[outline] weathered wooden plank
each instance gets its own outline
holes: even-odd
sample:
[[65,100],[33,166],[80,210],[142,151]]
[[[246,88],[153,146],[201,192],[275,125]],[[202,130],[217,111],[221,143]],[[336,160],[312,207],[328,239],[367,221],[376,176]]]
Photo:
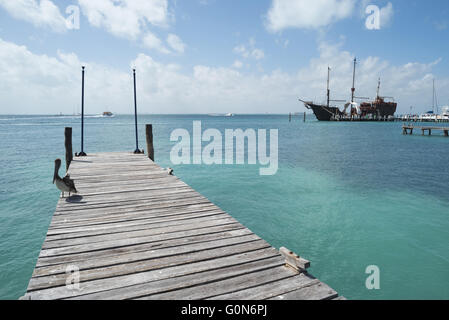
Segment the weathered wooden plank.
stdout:
[[188,230],[194,228],[201,228],[220,225],[225,224],[236,223],[236,220],[230,217],[219,219],[212,217],[210,218],[206,217],[201,219],[201,221],[195,220],[176,221],[157,226],[151,226],[151,224],[138,224],[134,226],[100,230],[85,232],[72,233],[68,233],[60,234],[52,236],[47,236],[46,241],[81,238],[87,237],[91,237],[95,236],[116,234],[134,231],[148,230],[151,229],[156,231],[154,232],[169,232],[173,230]]
[[[113,237],[107,241],[75,245],[70,245],[70,246],[46,249],[41,250],[40,257],[47,257],[64,255],[103,250],[111,248],[117,248],[130,246],[139,244],[158,243],[163,241],[167,244],[170,244],[169,240],[178,240],[182,239],[190,242],[194,242],[196,238],[206,235],[213,234],[219,237],[222,232],[228,232],[245,228],[242,226],[232,224],[230,229],[229,224],[217,229],[219,230],[214,232],[213,226],[212,228],[202,229],[202,231],[194,230],[168,234],[164,233],[161,235],[152,235],[119,239],[113,239]],[[246,229],[244,232],[250,234]]]
[[152,200],[142,201],[136,200],[114,204],[114,203],[99,205],[88,208],[84,207],[79,209],[73,208],[63,210],[59,206],[55,212],[55,216],[70,215],[76,215],[77,217],[93,215],[97,213],[114,213],[127,212],[135,210],[145,210],[151,208],[156,209],[160,209],[180,206],[194,204],[208,203],[209,201],[203,197],[193,194],[188,195],[182,194],[184,195],[173,195],[157,198]]
[[134,202],[145,203],[151,203],[157,201],[157,197],[164,199],[169,195],[174,196],[181,199],[185,196],[192,196],[199,195],[195,192],[193,192],[187,188],[183,187],[181,188],[175,188],[168,190],[163,190],[156,192],[151,196],[149,195],[141,196],[134,194],[130,194],[129,198],[121,197],[114,197],[108,198],[104,196],[96,199],[92,199],[81,197],[80,201],[73,202],[73,200],[69,199],[61,199],[58,204],[59,210],[60,211],[64,210],[68,211],[77,210],[89,210],[95,208],[99,208],[123,204],[129,204]]
[[[230,248],[234,248],[242,246],[250,249],[246,250],[250,252],[255,243],[260,243],[265,247],[269,247],[268,243],[253,235],[243,237],[231,238],[218,241],[211,241],[207,243],[198,243],[190,244],[180,247],[171,247],[148,251],[143,251],[135,253],[127,252],[100,259],[78,261],[76,264],[80,270],[95,269],[128,263],[156,259],[162,259],[168,257],[176,261],[176,258],[180,255],[186,254],[190,255],[199,254],[207,254],[207,250],[212,250],[215,252],[225,252]],[[48,266],[38,267],[34,270],[33,277],[39,277],[57,274],[66,272],[66,269],[69,264],[62,263]]]
[[329,300],[337,297],[339,295],[335,291],[325,284],[320,282],[313,285],[290,292],[281,295],[276,297],[272,298],[272,300]]
[[206,211],[222,211],[208,202],[200,204],[172,207],[168,209],[157,209],[153,210],[149,209],[122,213],[115,213],[95,215],[80,217],[73,216],[71,217],[63,216],[65,217],[54,217],[51,224],[51,228],[74,226],[81,224],[85,226],[91,224],[121,221],[121,220],[145,217],[148,218],[158,218],[184,215],[198,213]]
[[72,239],[51,241],[46,241],[41,249],[46,249],[59,248],[78,245],[95,243],[114,240],[138,238],[139,237],[150,236],[157,237],[155,236],[176,237],[181,234],[195,234],[193,233],[202,234],[210,230],[212,234],[216,230],[221,230],[235,228],[235,229],[244,228],[240,223],[228,223],[219,225],[213,224],[212,226],[200,227],[193,226],[189,229],[185,229],[184,227],[178,228],[171,228],[169,233],[164,229],[143,229],[145,230],[127,232],[88,237],[84,237]]
[[258,286],[284,279],[290,278],[297,274],[296,272],[283,266],[279,267],[275,267],[264,270],[260,270],[242,275],[208,283],[175,291],[171,291],[159,294],[148,296],[140,299],[151,300],[202,300],[212,297]]
[[135,226],[140,227],[146,226],[148,228],[166,227],[165,226],[200,222],[214,219],[218,220],[225,219],[229,221],[236,222],[234,220],[224,213],[219,211],[210,211],[212,212],[199,213],[194,215],[190,215],[181,219],[151,219],[135,221],[113,223],[101,225],[96,225],[84,227],[65,228],[49,229],[47,236],[51,237],[63,234],[82,234],[82,236],[89,234],[93,235],[94,234],[112,233],[129,230],[126,228]]
[[36,266],[40,267],[43,266],[67,263],[73,263],[89,259],[104,259],[105,257],[114,256],[123,253],[132,253],[155,250],[171,247],[181,247],[187,244],[202,243],[206,243],[212,241],[221,241],[230,238],[247,236],[247,239],[255,240],[259,238],[252,234],[246,229],[225,232],[221,234],[206,235],[202,235],[190,238],[176,239],[168,241],[163,241],[154,243],[134,245],[125,247],[112,248],[100,251],[77,253],[68,255],[60,256],[45,257],[43,256],[39,258]]
[[84,190],[89,190],[93,189],[95,190],[100,188],[103,190],[112,190],[120,188],[136,188],[158,185],[162,183],[184,183],[177,178],[172,176],[175,179],[168,181],[166,177],[161,175],[160,177],[156,177],[148,179],[125,180],[113,181],[91,181],[77,180],[77,187]]
[[143,214],[139,215],[120,217],[113,219],[98,220],[89,222],[89,221],[78,222],[68,223],[66,225],[56,224],[57,225],[52,224],[48,230],[62,230],[70,228],[83,228],[90,226],[94,227],[99,226],[111,225],[115,226],[119,224],[138,221],[141,222],[161,222],[179,220],[192,219],[194,218],[221,214],[226,216],[226,213],[218,209],[211,207],[213,208],[207,208],[204,210],[200,210],[182,211],[177,214],[167,216],[155,215],[147,215]]
[[309,286],[319,283],[319,280],[309,276],[304,273],[298,275],[291,278],[281,280],[267,284],[246,289],[227,294],[216,296],[210,299],[217,300],[263,300],[275,297],[283,294],[289,292],[296,290],[300,290]]
[[123,197],[127,197],[127,193],[150,192],[154,190],[163,190],[177,188],[189,188],[186,185],[178,181],[174,181],[169,183],[159,183],[137,186],[132,186],[124,187],[124,186],[108,188],[98,186],[98,187],[87,188],[77,185],[78,189],[82,190],[84,198],[90,197],[107,195],[109,197],[113,195],[119,195]]

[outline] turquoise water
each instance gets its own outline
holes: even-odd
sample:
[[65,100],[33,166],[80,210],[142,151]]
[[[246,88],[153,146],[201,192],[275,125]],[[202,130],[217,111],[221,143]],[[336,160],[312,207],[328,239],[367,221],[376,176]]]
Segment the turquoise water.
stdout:
[[[256,233],[276,247],[285,246],[312,261],[311,273],[350,299],[449,299],[449,196],[447,186],[449,179],[448,161],[449,155],[448,139],[443,137],[402,136],[401,123],[322,123],[310,120],[304,124],[298,117],[290,124],[287,116],[237,116],[232,118],[200,116],[141,116],[138,122],[154,124],[156,161],[161,165],[173,167],[177,175]],[[72,126],[74,130],[74,151],[79,151],[79,119],[67,117],[31,116],[0,116],[0,240],[0,299],[16,299],[24,294],[46,234],[59,194],[52,183],[53,162],[56,157],[64,157],[64,127]],[[274,176],[259,176],[259,166],[237,166],[171,165],[168,154],[174,144],[169,139],[172,130],[178,128],[192,129],[192,120],[201,120],[204,128],[231,129],[240,128],[279,129],[279,172]],[[86,152],[135,150],[133,116],[117,116],[110,119],[86,118]],[[367,291],[365,268],[370,265],[377,265],[380,269],[380,290]],[[144,126],[140,125],[141,142],[144,142]]]

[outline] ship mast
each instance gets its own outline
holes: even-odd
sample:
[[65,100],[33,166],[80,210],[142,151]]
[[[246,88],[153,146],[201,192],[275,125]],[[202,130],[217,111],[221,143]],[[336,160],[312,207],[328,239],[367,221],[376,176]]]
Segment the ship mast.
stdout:
[[352,93],[352,95],[351,102],[354,103],[355,93],[355,77],[356,67],[357,61],[355,57],[354,61],[353,76],[353,84],[351,89]]
[[328,65],[328,70],[327,87],[327,108],[329,108],[330,104],[330,71],[331,69]]
[[435,79],[433,79],[433,90],[432,105],[432,111],[435,112]]
[[380,97],[380,89],[381,81],[380,77],[378,81],[377,94],[377,99],[381,98]]
[[356,67],[357,61],[355,57],[354,59],[353,76],[353,84],[351,90],[352,93],[351,100],[350,116],[352,119],[353,111],[353,105],[355,97],[355,77]]

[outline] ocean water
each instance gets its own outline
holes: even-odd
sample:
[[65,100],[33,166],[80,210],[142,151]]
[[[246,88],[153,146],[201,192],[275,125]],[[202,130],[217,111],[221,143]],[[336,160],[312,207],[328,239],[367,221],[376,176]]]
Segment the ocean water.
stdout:
[[[161,166],[174,168],[175,174],[274,246],[289,248],[312,262],[311,273],[349,299],[449,299],[449,197],[447,185],[449,178],[449,139],[444,137],[402,136],[401,123],[321,123],[309,118],[305,124],[299,116],[289,123],[287,116],[258,116],[212,117],[203,115],[175,116],[149,115],[139,117],[141,149],[144,145],[144,123],[152,123],[154,127],[156,160]],[[73,126],[74,151],[79,151],[79,119],[74,117],[28,116],[0,116],[0,299],[17,299],[25,292],[60,194],[52,184],[53,162],[57,157],[64,158],[64,127]],[[170,133],[177,128],[192,130],[193,120],[201,120],[203,128],[230,129],[279,129],[279,170],[275,176],[260,176],[258,165],[177,165],[170,164],[169,153],[175,142],[170,142]],[[87,153],[113,151],[133,151],[135,147],[133,116],[123,116],[112,118],[87,117],[85,132],[85,149]],[[380,290],[368,290],[365,285],[366,267],[376,265],[380,270]]]

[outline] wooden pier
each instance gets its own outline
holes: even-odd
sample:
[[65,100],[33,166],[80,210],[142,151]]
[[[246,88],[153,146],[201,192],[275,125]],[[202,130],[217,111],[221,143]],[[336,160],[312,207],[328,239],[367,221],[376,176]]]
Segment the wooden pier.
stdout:
[[70,163],[69,174],[76,184],[78,195],[59,200],[24,299],[37,300],[69,299],[110,300],[135,299],[167,300],[230,299],[260,300],[265,299],[344,299],[328,286],[306,273],[310,263],[284,248],[277,250],[179,179],[157,165],[145,155],[126,153],[98,153],[75,159]]
[[431,136],[432,135],[432,131],[443,131],[444,135],[444,136],[448,137],[449,135],[449,127],[438,127],[422,126],[404,125],[403,128],[403,134],[406,135],[413,135],[414,130],[421,130],[421,132],[423,136],[427,134],[427,135]]

